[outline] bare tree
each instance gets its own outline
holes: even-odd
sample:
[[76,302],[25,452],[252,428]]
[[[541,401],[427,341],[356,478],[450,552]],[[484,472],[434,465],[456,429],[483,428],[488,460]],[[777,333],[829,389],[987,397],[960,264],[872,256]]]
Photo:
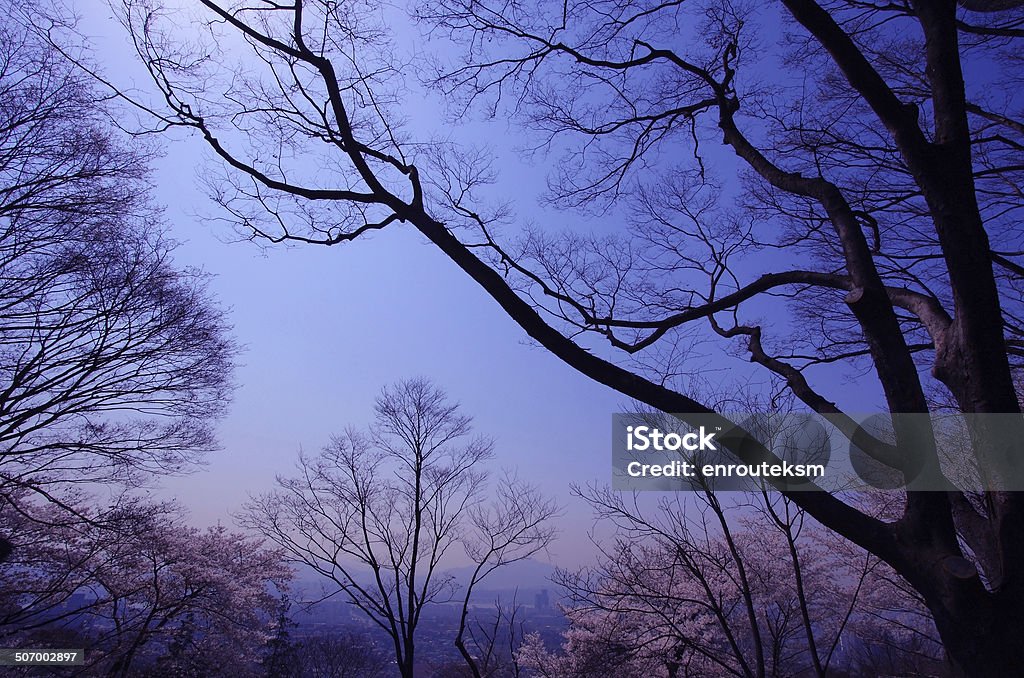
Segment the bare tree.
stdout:
[[492,610],[483,612],[478,608],[471,619],[463,615],[456,643],[464,660],[462,667],[453,665],[443,667],[439,674],[457,676],[468,676],[492,678],[518,678],[522,673],[516,657],[526,635],[526,623],[520,616],[521,609],[515,594],[510,602],[504,602],[500,599],[496,599]]
[[252,499],[242,520],[280,546],[294,562],[306,565],[333,582],[339,592],[390,637],[400,675],[411,678],[415,664],[415,639],[422,612],[427,605],[454,601],[459,584],[440,567],[461,543],[476,566],[462,602],[462,623],[456,643],[472,666],[473,662],[462,641],[472,589],[496,568],[524,558],[547,546],[554,533],[545,521],[555,513],[556,506],[523,483],[508,479],[499,485],[494,503],[485,502],[486,462],[492,458],[492,441],[471,435],[471,420],[438,388],[424,379],[413,379],[383,390],[376,402],[376,422],[368,436],[351,429],[331,441],[318,457],[299,456],[297,478],[278,478],[278,490]]
[[126,140],[112,124],[110,106],[85,73],[51,47],[41,28],[57,19],[35,13],[36,4],[4,2],[0,8],[6,20],[0,28],[0,421],[0,494],[8,501],[27,496],[14,490],[24,487],[55,502],[68,483],[110,482],[133,483],[149,474],[180,470],[214,446],[211,424],[223,411],[230,391],[230,370],[235,349],[222,314],[205,291],[205,277],[200,272],[175,268],[170,256],[175,244],[165,236],[158,209],[149,201],[147,160],[153,148]]
[[[450,100],[519,118],[533,133],[531,147],[564,152],[548,198],[556,206],[623,218],[616,236],[558,238],[541,231],[507,243],[496,234],[510,212],[487,205],[482,193],[495,178],[485,155],[444,145],[406,143],[397,125],[405,101],[383,20],[350,6],[313,0],[228,7],[202,0],[211,17],[193,43],[181,41],[150,2],[128,0],[124,17],[162,98],[145,106],[166,126],[194,130],[224,162],[225,175],[212,189],[229,220],[257,239],[333,245],[400,221],[410,223],[483,288],[533,339],[580,372],[662,412],[714,416],[712,408],[669,378],[688,369],[682,343],[693,331],[739,349],[814,412],[826,414],[873,456],[899,473],[919,472],[943,485],[930,427],[898,419],[893,441],[872,440],[842,409],[827,380],[814,381],[824,365],[845,365],[870,375],[888,412],[926,414],[943,394],[964,414],[1021,413],[1012,375],[1022,356],[1020,233],[1021,183],[1020,12],[1012,3],[966,3],[984,14],[962,9],[952,0],[891,2],[788,0],[754,6],[729,0],[514,2],[444,0],[422,4],[417,16],[435,31],[466,46],[463,58],[439,71],[434,82]],[[996,481],[978,502],[959,490],[908,493],[901,516],[886,522],[827,492],[792,493],[792,499],[814,518],[889,563],[924,596],[948,651],[963,671],[976,675],[1012,674],[1023,660],[1015,634],[1024,622],[1024,496]],[[974,431],[973,452],[982,466],[1023,437],[1017,417],[1004,438],[983,426]],[[739,431],[723,444],[746,463],[771,459],[757,441]],[[605,359],[575,339],[587,333],[636,359],[627,367]],[[254,53],[250,78],[220,67],[242,59],[230,34]]]
[[[528,558],[549,546],[555,535],[555,528],[548,522],[558,514],[558,507],[552,499],[546,498],[534,487],[509,475],[500,479],[491,502],[474,507],[470,513],[471,530],[466,539],[466,552],[475,566],[465,586],[458,629],[454,642],[474,678],[493,676],[500,666],[496,655],[499,632],[507,631],[510,644],[515,642],[516,607],[514,600],[510,610],[504,610],[498,605],[494,622],[488,633],[477,619],[475,632],[470,623],[470,605],[473,592],[486,577],[499,568]],[[467,645],[467,634],[472,644]]]

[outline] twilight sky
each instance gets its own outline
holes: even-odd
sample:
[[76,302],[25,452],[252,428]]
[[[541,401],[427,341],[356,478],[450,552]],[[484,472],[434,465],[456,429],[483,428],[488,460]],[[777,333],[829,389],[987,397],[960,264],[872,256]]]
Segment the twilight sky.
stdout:
[[[179,135],[160,139],[165,156],[155,161],[155,198],[164,206],[172,237],[183,243],[176,253],[177,264],[198,267],[212,274],[211,291],[228,312],[236,337],[245,349],[235,376],[239,386],[229,415],[220,426],[221,451],[209,456],[209,466],[185,477],[161,479],[159,494],[178,497],[198,524],[228,523],[249,494],[271,488],[275,474],[290,474],[299,450],[316,451],[345,426],[371,422],[373,401],[382,386],[410,376],[429,376],[475,418],[476,431],[496,438],[494,471],[509,467],[541,486],[567,508],[562,538],[550,555],[561,563],[576,561],[591,523],[588,508],[568,496],[569,482],[609,481],[610,414],[628,403],[624,397],[580,375],[543,350],[527,343],[527,337],[473,282],[409,227],[398,226],[341,247],[261,248],[251,243],[230,242],[238,236],[224,225],[204,223],[216,211],[203,194],[197,179],[209,161],[200,140]],[[80,30],[91,37],[96,61],[112,81],[144,84],[122,31],[100,0],[80,0],[77,9],[84,17]],[[506,168],[521,195],[543,190],[543,174],[523,165]],[[432,123],[438,121],[437,109],[419,108]],[[483,129],[473,143],[493,132]],[[86,5],[105,10],[91,15]]]
[[[219,429],[223,450],[210,456],[209,467],[186,477],[162,480],[162,492],[178,497],[199,524],[229,522],[249,494],[269,489],[275,475],[290,473],[298,450],[315,451],[346,424],[365,425],[372,417],[372,401],[382,385],[410,376],[429,376],[474,416],[477,430],[496,439],[495,471],[507,466],[540,486],[566,507],[561,536],[551,552],[552,560],[570,566],[586,561],[591,552],[585,535],[592,525],[587,507],[569,496],[569,483],[610,482],[610,414],[628,407],[626,398],[580,375],[543,350],[527,344],[525,334],[472,281],[410,228],[400,224],[342,247],[259,248],[250,243],[228,242],[236,236],[223,225],[204,223],[215,210],[202,193],[196,178],[210,161],[198,139],[173,134],[159,140],[167,155],[155,162],[156,201],[166,206],[172,236],[184,243],[177,253],[178,264],[196,266],[214,275],[210,289],[227,309],[238,341],[246,347],[235,378],[239,386],[230,414]],[[406,112],[412,133],[447,132],[461,142],[491,146],[499,159],[499,187],[514,187],[516,216],[542,223],[553,216],[534,206],[544,186],[544,166],[531,166],[512,150],[517,132],[502,121],[462,125],[456,130],[446,129],[437,104],[418,99]],[[145,84],[122,32],[102,0],[79,0],[78,11],[86,16],[80,29],[94,40],[95,59],[114,82]],[[747,364],[712,345],[701,352],[700,365],[712,377]],[[418,43],[410,31],[398,31],[399,42]],[[596,224],[597,229],[615,227],[613,222]]]

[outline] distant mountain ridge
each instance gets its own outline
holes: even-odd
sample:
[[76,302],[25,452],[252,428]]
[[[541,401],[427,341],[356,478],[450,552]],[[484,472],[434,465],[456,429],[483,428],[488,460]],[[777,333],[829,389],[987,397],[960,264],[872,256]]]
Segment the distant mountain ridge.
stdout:
[[[502,589],[527,588],[531,589],[556,588],[550,580],[555,571],[555,566],[532,559],[527,559],[498,568],[487,576],[480,585],[489,589]],[[444,573],[453,575],[460,584],[466,584],[476,566],[466,566],[448,570]]]
[[[530,604],[533,595],[544,589],[549,589],[554,597],[558,588],[551,580],[556,568],[553,565],[532,559],[527,559],[501,567],[490,573],[478,586],[478,590],[474,595],[474,600],[483,597],[490,598],[499,593],[504,600],[518,588],[520,602]],[[328,593],[337,586],[308,566],[300,565],[296,567],[296,576],[292,586],[299,597],[323,595],[325,586]],[[458,583],[461,590],[468,582],[476,566],[469,565],[444,570],[439,574],[453,576]],[[373,580],[372,574],[368,568],[359,568],[356,579],[360,585],[372,585]]]

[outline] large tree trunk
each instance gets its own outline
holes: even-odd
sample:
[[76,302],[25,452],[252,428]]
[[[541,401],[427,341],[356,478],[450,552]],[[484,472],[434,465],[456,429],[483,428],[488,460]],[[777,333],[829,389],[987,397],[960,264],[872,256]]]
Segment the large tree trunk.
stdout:
[[978,599],[974,605],[961,605],[951,610],[931,608],[943,644],[949,658],[958,673],[968,678],[983,678],[1024,676],[1024,600],[1000,595],[988,595],[985,600]]
[[893,566],[922,596],[931,614],[948,658],[958,675],[973,678],[1024,676],[1024,597],[1020,596],[1016,587],[988,589],[970,562],[957,554],[958,550],[947,543],[909,544],[904,553],[913,553],[909,558],[898,560]]

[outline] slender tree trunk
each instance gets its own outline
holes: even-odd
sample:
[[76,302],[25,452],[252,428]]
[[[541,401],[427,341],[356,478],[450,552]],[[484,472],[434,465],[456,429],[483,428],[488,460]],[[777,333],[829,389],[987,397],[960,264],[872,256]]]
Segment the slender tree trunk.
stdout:
[[[464,597],[460,617],[460,621],[458,631],[454,643],[475,678],[481,678],[481,674],[476,662],[466,647],[464,640],[468,617],[468,607],[471,594],[482,565],[481,563],[475,569]],[[500,619],[500,609],[499,611],[499,621]]]
[[400,672],[402,678],[414,678],[414,668],[415,664],[414,651],[414,641],[411,633],[404,639],[404,654],[403,661],[399,668]]
[[455,645],[469,668],[474,678],[481,678],[481,674],[476,662],[466,647],[461,632],[455,641]]

